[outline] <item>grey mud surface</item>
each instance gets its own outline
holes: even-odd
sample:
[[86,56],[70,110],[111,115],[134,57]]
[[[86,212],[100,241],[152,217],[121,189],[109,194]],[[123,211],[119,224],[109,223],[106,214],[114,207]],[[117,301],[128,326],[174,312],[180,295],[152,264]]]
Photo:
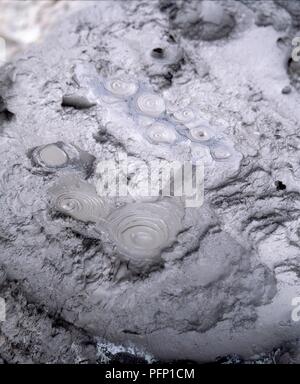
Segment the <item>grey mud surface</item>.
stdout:
[[[291,320],[292,299],[300,295],[299,212],[300,148],[299,107],[300,66],[290,61],[291,41],[300,27],[300,5],[295,1],[228,2],[163,1],[102,1],[64,20],[43,43],[33,46],[1,69],[0,140],[0,263],[2,270],[0,296],[7,299],[7,320],[0,324],[0,356],[4,362],[91,362],[104,360],[99,347],[103,341],[134,346],[160,360],[191,360],[199,362],[213,361],[220,356],[237,355],[246,360],[281,347],[283,361],[297,361],[300,324]],[[117,233],[115,242],[106,238],[95,223],[59,209],[55,211],[49,202],[49,190],[56,190],[63,173],[74,175],[91,184],[97,183],[96,165],[99,161],[114,158],[119,151],[145,163],[156,158],[168,160],[203,160],[205,164],[205,200],[201,208],[186,208],[182,218],[170,207],[170,214],[164,214],[164,230],[177,236],[172,243],[167,237],[159,255],[147,263],[131,254],[120,257]],[[188,140],[172,146],[159,146],[148,141],[139,125],[144,123],[133,104],[107,102],[95,85],[99,80],[126,74],[163,97],[168,107],[190,107],[214,129],[222,131],[222,140],[233,150],[229,161],[216,161],[207,146]],[[71,167],[53,172],[38,172],[31,156],[33,149],[52,143],[75,147],[79,150]],[[121,208],[113,217],[128,214]],[[157,48],[164,48],[163,58]]]

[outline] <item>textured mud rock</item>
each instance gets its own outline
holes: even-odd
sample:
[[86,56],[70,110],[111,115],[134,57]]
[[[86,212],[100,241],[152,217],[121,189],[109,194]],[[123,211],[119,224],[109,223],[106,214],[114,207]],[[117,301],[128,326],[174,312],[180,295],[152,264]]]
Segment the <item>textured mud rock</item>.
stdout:
[[24,4],[17,1],[9,1],[4,0],[1,7],[0,24],[0,34],[6,41],[8,57],[11,57],[14,53],[24,49],[26,45],[37,41],[47,34],[52,26],[73,12],[85,7],[88,5],[92,5],[96,1],[88,0],[78,0],[74,2],[70,2],[69,0],[62,0],[58,1],[54,0],[45,0],[41,2],[37,2],[34,0],[30,0]]
[[5,123],[13,119],[14,115],[13,113],[8,110],[5,102],[1,96],[0,97],[0,133],[1,133],[3,128],[2,128]]
[[290,14],[283,8],[273,2],[267,2],[263,1],[255,2],[246,0],[242,0],[253,12],[255,16],[255,25],[262,27],[273,26],[275,30],[283,32],[287,30],[291,24],[292,20]]
[[3,285],[6,280],[6,271],[2,265],[0,268],[0,288]]
[[280,364],[299,364],[300,362],[300,346],[299,344],[300,342],[298,338],[297,340],[286,343],[282,348],[280,356],[278,356],[277,362]]
[[136,356],[124,353],[118,353],[111,358],[110,363],[113,364],[144,364],[147,362],[142,358],[136,357]]
[[293,23],[294,26],[299,27],[300,25],[300,5],[298,1],[296,0],[291,0],[287,1],[283,0],[276,0],[275,2],[282,7],[286,9],[289,14],[291,15]]
[[66,364],[75,363],[95,363],[97,360],[97,353],[96,342],[83,331],[78,329],[67,323],[58,316],[54,317],[48,314],[45,308],[29,301],[27,299],[22,292],[22,287],[15,282],[8,282],[4,285],[0,286],[0,296],[6,300],[6,316],[8,321],[0,323],[0,363],[18,364],[39,363],[47,364],[52,363],[62,363]]
[[[283,33],[271,25],[264,27],[256,25],[256,14],[246,2],[216,2],[212,11],[206,2],[177,2],[167,6],[157,2],[103,2],[65,21],[43,44],[32,48],[16,59],[14,65],[17,70],[14,81],[8,81],[11,65],[1,70],[1,94],[8,110],[15,118],[1,120],[0,160],[2,165],[0,181],[0,264],[6,267],[8,279],[20,280],[20,288],[30,302],[46,308],[51,317],[58,313],[66,321],[90,334],[118,342],[133,342],[151,352],[160,359],[205,361],[232,354],[247,358],[295,339],[299,333],[299,323],[291,321],[291,298],[300,295],[299,265],[299,94],[296,89],[284,95],[280,92],[289,82],[286,50],[277,44]],[[151,212],[150,237],[138,236],[138,243],[144,249],[153,234],[161,262],[152,264],[144,255],[132,274],[132,252],[137,255],[131,244],[133,237],[122,237],[115,226],[111,237],[100,230],[95,218],[102,215],[96,191],[98,165],[105,160],[116,159],[119,152],[128,155],[129,161],[147,164],[153,159],[161,161],[203,161],[205,168],[205,201],[202,207],[184,210],[182,219],[173,219],[174,209]],[[84,181],[80,167],[62,167],[65,158],[56,143],[71,143],[97,159],[93,171]],[[107,216],[117,228],[127,224],[128,210],[140,219],[141,212],[122,201],[109,201]],[[61,106],[63,95],[76,94],[80,91],[89,92],[96,100],[95,107],[78,110]],[[57,207],[67,215],[56,214],[49,204],[49,190],[61,193],[62,176],[78,180],[72,187],[66,186],[68,204],[59,199]],[[181,138],[174,142],[158,133],[165,143],[152,142],[146,132],[155,124],[165,124]],[[56,170],[41,176],[33,172],[28,150],[40,147],[39,158]],[[181,64],[174,67],[162,57],[153,56],[153,49],[175,48],[174,62]],[[160,220],[159,233],[151,229],[158,216],[164,218],[165,226]],[[132,79],[136,87],[124,87],[119,79]],[[130,204],[148,204],[153,202],[136,200],[132,195]],[[166,88],[165,75],[170,69],[173,76]],[[286,32],[288,39],[293,37],[294,27],[290,25]],[[194,25],[192,15],[205,21]],[[152,95],[150,99],[137,101],[143,94]],[[193,36],[189,36],[187,26],[195,28]],[[213,133],[211,140],[198,140]],[[132,171],[132,184],[139,185]],[[178,22],[177,15],[184,15],[183,21]],[[14,320],[8,314],[7,326]]]
[[94,106],[96,105],[95,101],[94,101],[86,95],[76,94],[68,94],[63,96],[62,106],[68,106],[73,107],[79,109],[89,108]]
[[[297,62],[291,59],[290,59],[287,64],[287,70],[290,80],[291,84],[299,91],[300,87],[300,79],[299,81],[300,75],[300,62]],[[300,35],[299,32],[297,33],[298,37]]]
[[175,8],[171,14],[171,23],[174,28],[180,29],[184,37],[192,39],[198,39],[210,41],[211,40],[215,40],[226,37],[233,29],[235,25],[235,21],[233,15],[228,14],[220,4],[207,0],[200,2],[191,1],[189,2],[182,2],[180,8]]
[[282,90],[281,92],[284,94],[287,94],[291,93],[292,90],[290,86],[285,86]]

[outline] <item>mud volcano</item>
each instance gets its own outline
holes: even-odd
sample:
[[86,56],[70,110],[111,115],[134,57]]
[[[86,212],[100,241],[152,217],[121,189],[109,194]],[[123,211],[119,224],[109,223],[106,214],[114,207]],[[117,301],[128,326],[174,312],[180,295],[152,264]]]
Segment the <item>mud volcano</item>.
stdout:
[[[300,323],[292,319],[293,299],[300,296],[299,217],[300,140],[299,77],[296,66],[290,63],[291,42],[299,26],[299,3],[291,1],[289,7],[282,1],[162,1],[102,1],[69,17],[42,43],[32,47],[1,68],[0,153],[0,239],[1,295],[9,299],[11,290],[18,288],[18,295],[12,296],[25,309],[20,316],[29,316],[27,308],[43,308],[45,318],[35,311],[32,321],[49,323],[61,319],[61,344],[69,345],[66,339],[71,335],[81,342],[88,339],[92,350],[84,348],[83,356],[96,356],[95,341],[136,346],[162,360],[214,361],[219,356],[236,355],[248,359],[294,341],[299,337]],[[202,206],[189,208],[181,197],[147,197],[132,193],[127,199],[98,194],[102,162],[117,159],[119,153],[127,156],[130,170],[127,180],[133,193],[143,184],[135,169],[154,161],[203,162],[205,171],[205,198]],[[17,324],[13,301],[7,301],[7,321],[0,324],[1,330],[11,348],[24,336],[12,324]],[[44,350],[49,361],[54,357],[57,344],[43,340],[35,361],[41,361]],[[8,361],[14,361],[8,348],[3,353]],[[71,359],[67,352],[64,361]]]

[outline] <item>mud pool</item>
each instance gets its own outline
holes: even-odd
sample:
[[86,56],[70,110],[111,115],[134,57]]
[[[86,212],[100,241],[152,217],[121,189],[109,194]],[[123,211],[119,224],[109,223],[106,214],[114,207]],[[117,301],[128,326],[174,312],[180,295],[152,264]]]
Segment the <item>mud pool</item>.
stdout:
[[[299,220],[299,117],[299,65],[291,60],[292,40],[300,32],[300,7],[297,1],[199,1],[162,0],[150,2],[100,1],[64,19],[41,43],[30,46],[0,69],[0,296],[8,299],[7,321],[0,324],[6,347],[0,347],[0,356],[8,361],[25,361],[22,352],[12,352],[14,343],[26,336],[26,326],[16,326],[31,317],[33,326],[50,336],[56,323],[58,339],[50,343],[33,332],[27,336],[27,345],[40,344],[40,350],[31,358],[35,361],[55,361],[56,349],[66,345],[63,362],[106,360],[98,346],[105,342],[137,348],[144,355],[166,361],[175,360],[214,361],[221,356],[238,356],[242,359],[250,359],[280,348],[287,351],[288,359],[297,358],[300,324],[291,319],[293,297],[300,297]],[[135,169],[136,165],[145,166],[154,161],[203,162],[205,196],[203,206],[187,208],[182,197],[147,197],[133,193],[125,198],[102,196],[98,187],[102,161],[116,160],[120,153],[127,156],[132,171],[128,180],[132,191],[139,190],[141,182]],[[76,347],[69,341],[74,338]]]

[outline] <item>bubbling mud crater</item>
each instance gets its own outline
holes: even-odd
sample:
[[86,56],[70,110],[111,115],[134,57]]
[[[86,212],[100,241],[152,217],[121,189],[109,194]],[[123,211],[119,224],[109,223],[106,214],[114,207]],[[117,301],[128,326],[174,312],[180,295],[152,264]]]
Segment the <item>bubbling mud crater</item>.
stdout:
[[125,78],[119,77],[115,77],[117,78],[106,79],[103,84],[104,84],[104,88],[116,97],[125,98],[132,96],[137,92],[138,88],[138,84]]
[[71,144],[66,144],[62,142],[57,142],[36,147],[28,151],[28,156],[31,160],[33,167],[33,172],[44,174],[57,172],[61,169],[75,169],[84,173],[87,178],[89,176],[93,168],[95,157],[91,155],[87,152],[80,149],[76,146]]
[[176,241],[176,237],[182,228],[182,221],[184,214],[183,206],[171,200],[167,201],[160,201],[153,203],[149,202],[145,203],[134,203],[128,204],[114,211],[106,218],[104,227],[108,231],[109,235],[116,247],[120,259],[128,264],[129,269],[140,272],[145,272],[151,268],[158,266],[162,263],[161,254],[162,250],[170,246]]
[[151,143],[156,144],[167,144],[171,145],[176,143],[175,142],[178,140],[178,136],[172,126],[169,125],[165,123],[155,122],[157,123],[154,123],[150,126],[146,128],[146,136]]
[[157,95],[149,93],[143,93],[137,97],[136,104],[137,107],[140,112],[151,117],[158,117],[162,115],[165,111],[165,104],[163,98]]
[[70,216],[78,220],[85,222],[97,222],[102,217],[107,215],[107,208],[104,202],[96,193],[94,187],[90,184],[74,177],[75,176],[65,176],[60,180],[58,184],[49,189],[49,194],[51,198],[51,204],[54,209],[60,212]]

